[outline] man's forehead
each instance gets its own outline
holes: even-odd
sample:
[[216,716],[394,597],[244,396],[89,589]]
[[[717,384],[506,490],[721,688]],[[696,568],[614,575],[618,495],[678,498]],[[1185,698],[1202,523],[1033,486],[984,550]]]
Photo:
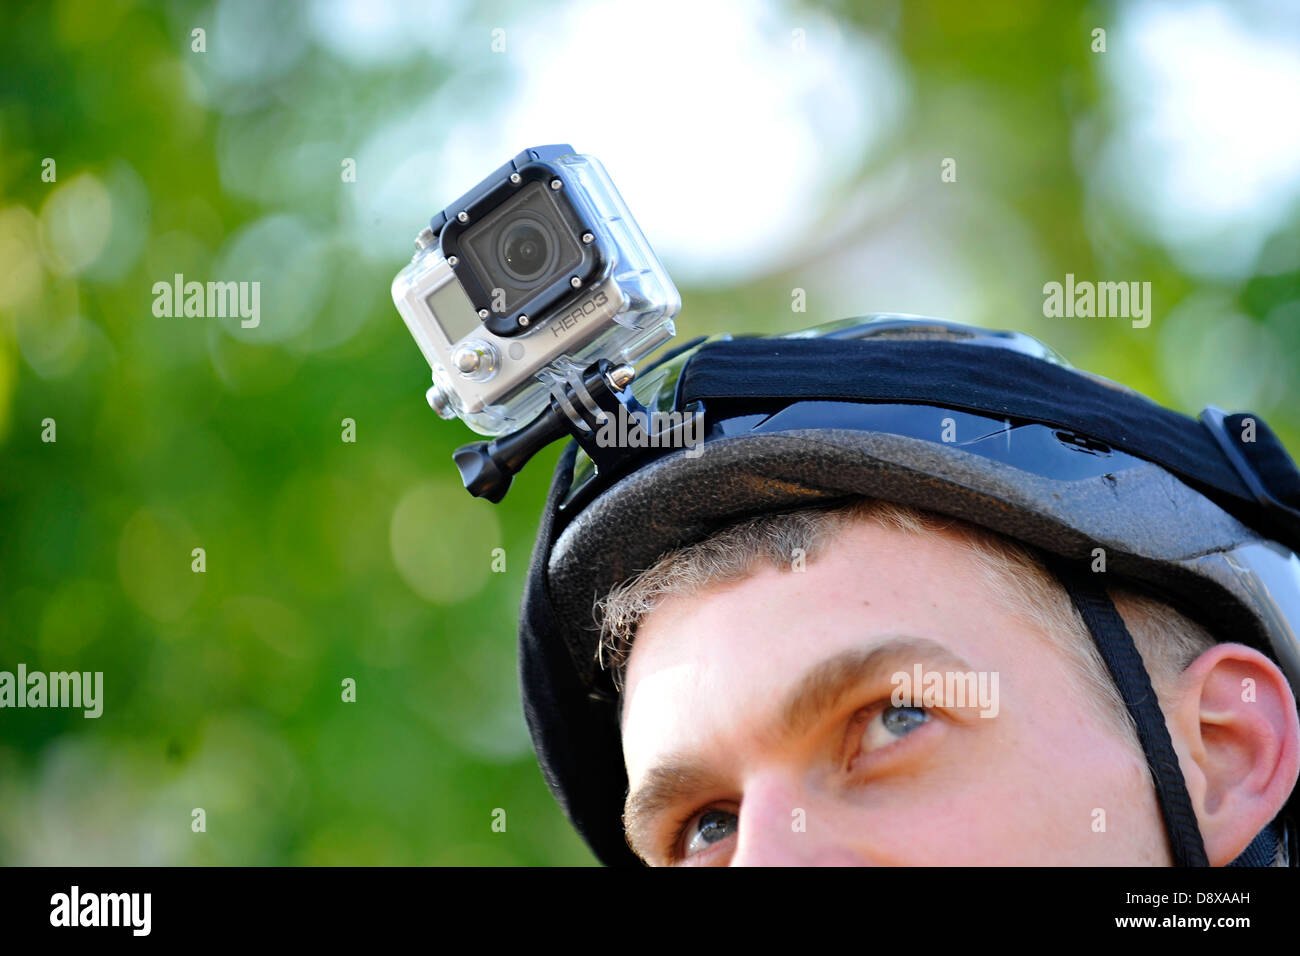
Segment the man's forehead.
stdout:
[[666,596],[643,618],[632,643],[626,673],[628,692],[651,671],[671,670],[683,663],[699,664],[714,656],[725,662],[741,661],[760,645],[765,655],[785,656],[791,663],[808,661],[807,651],[832,649],[837,639],[854,642],[866,626],[884,632],[921,628],[935,631],[934,620],[948,617],[955,603],[965,614],[993,602],[969,552],[952,534],[910,533],[864,521],[844,529],[824,553],[804,564],[779,567],[762,564],[741,580],[712,584],[698,591]]
[[1006,612],[965,550],[949,536],[908,534],[878,527],[856,528],[818,561],[808,563],[805,573],[763,566],[747,579],[687,597],[673,597],[647,616],[632,646],[621,715],[628,772],[692,741],[702,746],[740,747],[753,726],[774,720],[773,709],[814,666],[838,655],[861,655],[886,642],[898,643],[900,634],[922,638],[932,660],[946,654],[950,660],[989,661],[988,647],[998,638]]

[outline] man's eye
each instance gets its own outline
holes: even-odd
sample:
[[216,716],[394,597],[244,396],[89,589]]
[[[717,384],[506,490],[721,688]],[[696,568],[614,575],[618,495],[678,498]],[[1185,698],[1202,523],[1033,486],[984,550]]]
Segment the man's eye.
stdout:
[[689,820],[682,834],[686,841],[684,856],[689,857],[707,849],[712,845],[726,838],[736,831],[739,819],[735,813],[719,810],[710,810]]
[[931,719],[931,714],[923,707],[890,705],[870,718],[862,735],[862,751],[870,751],[886,746],[907,735]]
[[[933,715],[924,707],[891,705],[883,708],[868,718],[866,726],[862,731],[860,752],[876,750],[895,742],[931,720]],[[685,844],[681,858],[686,859],[703,852],[713,845],[733,835],[738,829],[738,815],[732,812],[718,809],[710,809],[696,815],[687,821],[680,832],[678,845]]]

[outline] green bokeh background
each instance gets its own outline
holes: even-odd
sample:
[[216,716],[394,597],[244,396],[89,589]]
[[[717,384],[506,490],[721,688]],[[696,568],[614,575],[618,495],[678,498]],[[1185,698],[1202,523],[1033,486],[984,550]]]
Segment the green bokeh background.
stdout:
[[[248,101],[229,115],[212,107],[209,68],[190,48],[190,28],[219,20],[217,4],[6,3],[0,39],[0,669],[104,671],[106,707],[98,721],[69,710],[0,710],[0,862],[12,864],[586,864],[594,861],[550,797],[529,748],[516,688],[514,634],[522,581],[555,448],[545,451],[498,508],[462,492],[448,456],[470,433],[436,419],[421,400],[429,371],[393,308],[388,284],[405,259],[367,254],[339,172],[341,152],[311,143],[356,143],[454,77],[460,65],[432,53],[394,64],[345,62],[309,40],[288,64],[221,91]],[[917,288],[952,267],[975,281],[956,319],[1034,333],[1076,363],[1188,412],[1245,396],[1293,449],[1300,448],[1300,224],[1292,189],[1248,268],[1217,278],[1188,267],[1091,176],[1125,107],[1088,43],[1093,26],[1110,27],[1110,56],[1126,56],[1123,27],[1111,6],[1023,0],[1003,3],[815,4],[766,6],[780,32],[811,18],[882,45],[901,67],[908,94],[898,125],[839,178],[818,185],[816,227],[790,239],[790,253],[741,278],[684,282],[680,334],[788,331],[856,312],[926,310],[892,297],[880,268],[843,266],[826,294],[811,273],[821,227],[835,221],[837,245],[885,243],[904,220],[937,252],[890,268],[915,269]],[[154,317],[152,285],[177,273],[199,280],[263,277],[261,328],[243,331],[234,320]],[[1120,320],[1045,319],[1041,285],[1065,276],[1151,281],[1155,306],[1148,330]],[[456,35],[484,48],[484,97],[510,98],[506,59],[486,56],[490,30],[523,14],[525,4],[457,5]],[[292,180],[232,191],[226,176],[284,146],[285,134],[306,143]],[[273,4],[276,31],[266,54],[304,34],[304,6]],[[392,227],[405,244],[434,206],[421,195]],[[691,143],[677,143],[663,163],[689,176]],[[1138,153],[1138,175],[1163,176],[1159,155]],[[958,157],[958,183],[939,183],[941,158]],[[845,227],[842,211],[866,194],[878,197]],[[808,289],[807,313],[791,312],[792,288]],[[737,162],[761,158],[758,144],[737,144]],[[357,703],[340,701],[342,679],[357,681]],[[194,807],[206,810],[207,833],[190,831]],[[191,572],[192,548],[206,550],[206,573]],[[56,159],[57,181],[41,180],[43,158]],[[356,443],[341,441],[343,418],[355,420]],[[41,441],[44,419],[56,420],[57,442]],[[506,572],[491,571],[494,548],[504,551]],[[506,810],[506,832],[491,828],[496,809]],[[482,155],[484,174],[506,157]]]

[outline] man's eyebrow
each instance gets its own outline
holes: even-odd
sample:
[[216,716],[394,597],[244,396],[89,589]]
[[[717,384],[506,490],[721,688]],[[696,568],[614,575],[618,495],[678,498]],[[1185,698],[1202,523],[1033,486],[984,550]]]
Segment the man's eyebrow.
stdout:
[[[790,739],[806,733],[828,711],[833,709],[858,686],[921,660],[957,671],[971,671],[972,667],[942,644],[925,638],[896,637],[863,649],[850,649],[823,660],[806,671],[776,709],[775,733],[779,739]],[[641,858],[649,858],[653,842],[651,830],[656,819],[668,808],[693,795],[722,784],[720,776],[702,761],[675,756],[651,768],[645,775],[642,783],[627,796],[623,817],[627,843]]]
[[655,847],[651,831],[654,823],[665,810],[687,797],[721,784],[719,778],[704,763],[668,761],[653,767],[646,775],[641,785],[629,795],[625,803],[623,822],[627,844],[643,859],[649,860]]
[[915,637],[896,637],[864,649],[852,649],[823,660],[806,671],[780,706],[776,732],[778,739],[791,739],[805,734],[822,715],[833,708],[860,684],[875,680],[921,661],[949,670],[966,672],[974,669],[947,647],[933,640]]

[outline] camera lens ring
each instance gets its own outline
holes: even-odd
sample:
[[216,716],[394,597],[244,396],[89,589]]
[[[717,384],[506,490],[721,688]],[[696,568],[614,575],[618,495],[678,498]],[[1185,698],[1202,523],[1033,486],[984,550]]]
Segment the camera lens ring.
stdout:
[[525,213],[514,217],[501,229],[496,246],[498,264],[508,277],[519,283],[528,284],[533,283],[546,275],[554,268],[559,252],[558,238],[553,227],[537,216]]

